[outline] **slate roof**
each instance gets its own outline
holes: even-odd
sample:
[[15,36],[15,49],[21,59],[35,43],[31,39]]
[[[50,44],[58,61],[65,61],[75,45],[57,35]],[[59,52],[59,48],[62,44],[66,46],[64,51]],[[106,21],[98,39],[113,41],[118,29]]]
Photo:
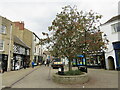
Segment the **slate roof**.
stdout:
[[114,21],[120,19],[120,15],[115,16],[113,17],[103,24],[103,25]]
[[15,43],[24,47],[29,48],[30,48],[30,47],[26,45],[23,41],[16,36],[14,34],[14,43]]

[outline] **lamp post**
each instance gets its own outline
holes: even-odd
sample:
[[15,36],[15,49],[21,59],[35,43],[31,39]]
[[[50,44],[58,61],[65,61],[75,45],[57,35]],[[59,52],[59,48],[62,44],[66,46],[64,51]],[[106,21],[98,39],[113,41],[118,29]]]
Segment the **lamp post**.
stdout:
[[105,34],[103,35],[105,40],[107,39],[107,35]]
[[[103,35],[104,39],[103,39],[106,45],[108,42],[107,35],[105,34]],[[103,56],[105,60],[105,54],[106,50],[102,48]],[[104,68],[106,71],[106,62],[104,60]]]
[[86,43],[87,45],[86,40],[86,29],[85,32],[85,46],[84,51],[85,49],[84,54],[85,62],[86,70],[86,74],[87,72],[87,66],[86,55]]

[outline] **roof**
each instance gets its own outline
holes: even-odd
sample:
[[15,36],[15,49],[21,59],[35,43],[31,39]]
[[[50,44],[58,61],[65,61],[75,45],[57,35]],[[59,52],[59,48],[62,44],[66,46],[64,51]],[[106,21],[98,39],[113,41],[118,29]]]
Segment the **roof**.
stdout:
[[31,48],[30,47],[26,45],[23,41],[16,36],[14,34],[14,43],[15,43],[27,48]]
[[40,41],[40,38],[33,32],[33,33]]
[[103,24],[103,25],[114,21],[120,19],[120,15],[115,16],[113,17]]
[[12,23],[12,21],[7,18],[0,15],[0,17],[9,21]]

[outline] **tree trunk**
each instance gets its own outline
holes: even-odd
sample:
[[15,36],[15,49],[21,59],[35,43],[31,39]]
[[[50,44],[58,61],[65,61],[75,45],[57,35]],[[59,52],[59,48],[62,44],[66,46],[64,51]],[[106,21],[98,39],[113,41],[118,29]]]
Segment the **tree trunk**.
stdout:
[[72,63],[71,65],[72,60],[73,59],[69,58],[69,71],[73,70],[72,69]]

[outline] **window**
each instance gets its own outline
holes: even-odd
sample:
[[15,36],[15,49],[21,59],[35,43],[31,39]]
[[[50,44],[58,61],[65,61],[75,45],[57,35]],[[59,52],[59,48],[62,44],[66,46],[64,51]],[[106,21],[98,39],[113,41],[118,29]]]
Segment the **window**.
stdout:
[[36,41],[36,36],[34,36],[34,41]]
[[36,52],[36,46],[35,48],[35,54]]
[[0,51],[3,51],[4,49],[4,41],[2,40],[0,40]]
[[41,53],[41,49],[39,47],[39,53]]
[[112,30],[112,32],[120,32],[120,22],[117,23],[112,25],[111,24]]
[[120,68],[120,50],[117,52],[118,56],[118,62]]
[[6,32],[6,26],[5,25],[1,25],[0,32],[1,34],[5,34]]

